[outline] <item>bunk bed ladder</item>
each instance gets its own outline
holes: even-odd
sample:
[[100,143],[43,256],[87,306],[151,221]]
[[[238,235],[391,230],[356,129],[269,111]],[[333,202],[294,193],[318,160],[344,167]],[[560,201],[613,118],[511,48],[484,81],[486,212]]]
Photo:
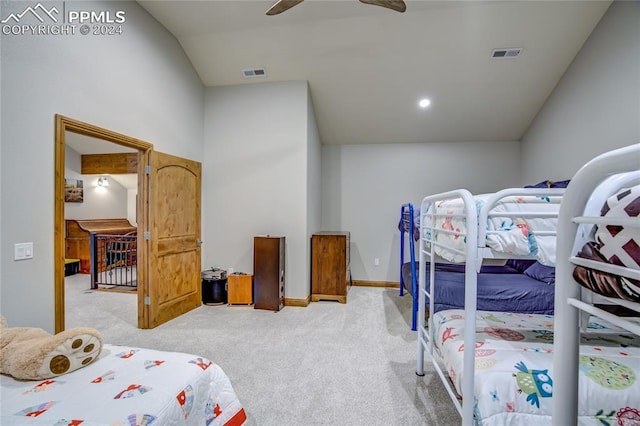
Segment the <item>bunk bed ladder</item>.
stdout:
[[[424,359],[425,351],[429,351],[433,364],[453,402],[461,416],[463,425],[472,425],[474,416],[475,345],[476,337],[477,278],[478,248],[477,207],[470,192],[466,190],[457,190],[425,198],[422,203],[420,211],[419,279],[418,302],[419,306],[424,306],[428,296],[430,315],[425,329],[425,309],[418,309],[418,333],[416,374],[420,376],[424,375]],[[434,293],[435,295],[435,273],[436,245],[465,256],[465,329],[472,332],[465,332],[464,339],[465,349],[463,363],[464,376],[462,380],[462,404],[458,401],[455,390],[438,363],[433,349],[434,335],[433,313],[435,308]],[[461,216],[468,224],[466,234],[429,225],[434,222],[426,218],[439,216],[429,213],[429,206],[437,200],[459,198],[463,200],[465,207],[465,212]],[[435,238],[436,232],[453,233],[465,237],[467,241],[476,242],[471,244],[467,244],[464,251],[438,243]],[[428,293],[426,289],[426,266],[427,256],[430,262],[430,287]]]
[[[402,205],[401,210],[400,222],[401,224],[400,247],[400,296],[404,296],[404,280],[402,270],[404,263],[404,254],[405,242],[404,237],[405,231],[409,237],[410,258],[412,274],[412,327],[412,331],[416,331],[417,327],[417,312],[418,308],[417,287],[417,279],[415,275],[416,268],[415,265],[415,246],[413,234],[414,218],[414,208],[412,203],[407,203]],[[409,219],[407,223],[405,214],[405,210],[407,210]]]

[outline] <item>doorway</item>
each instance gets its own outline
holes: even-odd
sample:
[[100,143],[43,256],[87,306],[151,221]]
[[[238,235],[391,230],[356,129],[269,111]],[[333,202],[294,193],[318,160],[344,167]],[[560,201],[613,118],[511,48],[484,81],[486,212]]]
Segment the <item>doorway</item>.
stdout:
[[65,279],[64,275],[65,253],[65,153],[67,132],[79,134],[134,149],[136,153],[137,186],[136,213],[137,231],[137,328],[152,328],[201,306],[201,188],[202,166],[199,162],[155,151],[152,144],[115,132],[56,114],[55,133],[54,281],[55,333],[65,330]]
[[136,209],[137,239],[140,243],[137,250],[137,277],[139,288],[137,300],[138,328],[147,328],[148,320],[144,304],[145,297],[148,293],[147,282],[148,246],[145,242],[143,230],[147,229],[148,217],[149,181],[148,176],[145,172],[145,165],[149,165],[149,160],[153,145],[137,139],[60,115],[56,115],[55,120],[55,198],[54,221],[54,290],[55,312],[55,333],[65,330],[65,273],[64,269],[66,248],[65,243],[65,161],[66,139],[68,132],[85,136],[132,149],[137,155],[137,188]]

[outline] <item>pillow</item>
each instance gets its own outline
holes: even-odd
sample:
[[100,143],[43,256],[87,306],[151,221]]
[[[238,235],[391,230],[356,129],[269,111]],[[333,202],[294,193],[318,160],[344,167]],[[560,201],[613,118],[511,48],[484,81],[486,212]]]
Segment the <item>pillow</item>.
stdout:
[[548,266],[544,265],[537,261],[524,271],[524,275],[542,282],[549,284],[553,284],[555,281],[555,267]]
[[[637,231],[630,227],[609,224],[605,226],[598,225],[595,235],[596,241],[591,241],[584,245],[578,255],[584,258],[634,269],[640,269],[640,241]],[[640,299],[640,281],[588,268],[576,266],[573,275],[577,282],[595,292],[608,297],[614,297],[638,303]],[[601,215],[606,217],[632,219],[640,217],[640,184],[630,188],[624,189],[607,199],[601,210]]]
[[532,185],[526,185],[523,187],[528,188],[551,188],[551,186],[552,182],[550,180],[546,180]]
[[541,182],[540,182],[533,185],[526,185],[523,187],[528,188],[566,188],[571,180],[555,181],[546,180]]
[[[640,286],[638,282],[629,278],[626,278],[602,271],[597,270],[580,266],[576,266],[573,272],[573,277],[578,283],[592,291],[607,297],[614,297],[638,303],[640,300]],[[586,243],[578,253],[578,257],[601,262],[606,262],[606,260],[600,252],[596,242],[591,241]]]
[[520,273],[524,273],[524,271],[535,263],[536,263],[536,261],[531,259],[508,259],[505,264],[505,265],[514,269]]
[[[640,269],[640,239],[637,228],[609,224],[605,226],[599,225],[596,230],[595,237],[600,252],[608,263],[635,269]],[[620,218],[637,220],[640,216],[640,184],[630,188],[624,189],[607,199],[601,210],[602,216],[616,219]]]

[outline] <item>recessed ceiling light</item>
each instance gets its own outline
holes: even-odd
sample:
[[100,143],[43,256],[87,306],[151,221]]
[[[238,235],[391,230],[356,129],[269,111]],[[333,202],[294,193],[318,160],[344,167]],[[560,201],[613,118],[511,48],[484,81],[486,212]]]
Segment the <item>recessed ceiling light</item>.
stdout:
[[430,105],[431,101],[429,99],[425,98],[419,101],[419,106],[422,108],[426,108]]

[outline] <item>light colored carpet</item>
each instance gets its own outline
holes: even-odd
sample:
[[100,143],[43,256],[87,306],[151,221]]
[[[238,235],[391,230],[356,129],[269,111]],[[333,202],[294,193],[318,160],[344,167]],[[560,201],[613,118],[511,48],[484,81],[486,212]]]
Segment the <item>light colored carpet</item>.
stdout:
[[447,393],[430,363],[426,363],[426,375],[420,378],[415,374],[416,334],[410,330],[411,312],[411,296],[398,297],[398,289],[354,287],[349,291],[347,304],[332,302],[315,302],[305,308],[286,307],[278,313],[245,307],[202,306],[176,319],[151,330],[137,329],[136,296],[132,294],[112,293],[89,290],[89,275],[75,275],[66,278],[66,327],[87,326],[99,329],[108,343],[190,353],[204,356],[221,366],[229,377],[247,413],[249,425],[427,425],[444,426],[460,424],[460,418]]

